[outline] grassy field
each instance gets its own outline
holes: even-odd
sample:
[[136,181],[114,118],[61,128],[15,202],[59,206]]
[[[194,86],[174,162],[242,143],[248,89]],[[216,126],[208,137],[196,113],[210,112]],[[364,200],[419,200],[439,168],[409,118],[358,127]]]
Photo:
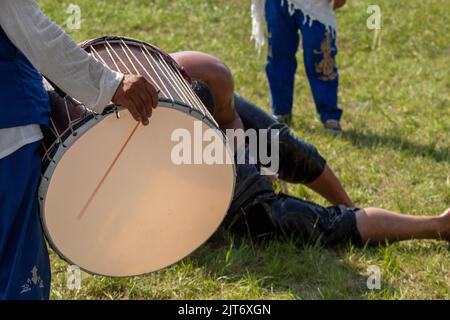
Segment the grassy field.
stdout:
[[[347,6],[338,12],[340,53],[338,59],[341,74],[340,103],[345,110],[343,122],[345,132],[336,138],[326,135],[316,117],[308,84],[301,67],[297,75],[294,130],[301,137],[317,145],[342,180],[348,191],[359,206],[375,206],[411,214],[437,215],[450,205],[450,19],[447,0],[399,1],[349,1]],[[113,279],[83,274],[81,291],[71,291],[66,288],[66,263],[52,255],[53,277],[52,299],[348,299],[450,299],[450,251],[447,243],[435,241],[414,241],[372,248],[346,246],[333,251],[311,246],[297,247],[290,243],[274,242],[262,245],[232,239],[221,230],[205,245],[175,266],[147,276],[127,279]],[[43,9],[53,20],[64,26],[69,14],[65,11],[70,2],[78,4],[83,12],[81,30],[69,31],[78,41],[106,34],[126,35],[154,43],[167,51],[192,50],[204,51],[220,57],[233,71],[238,92],[262,106],[268,106],[268,90],[264,72],[264,55],[258,56],[250,40],[250,1],[234,0],[190,0],[180,1],[158,0],[86,0],[66,1],[38,0]],[[383,15],[380,46],[372,49],[373,31],[366,29],[367,9],[368,4],[379,4]],[[380,290],[369,290],[366,285],[367,269],[372,264],[382,269],[382,285]],[[293,185],[289,187],[292,194],[325,204],[323,200],[303,187]]]

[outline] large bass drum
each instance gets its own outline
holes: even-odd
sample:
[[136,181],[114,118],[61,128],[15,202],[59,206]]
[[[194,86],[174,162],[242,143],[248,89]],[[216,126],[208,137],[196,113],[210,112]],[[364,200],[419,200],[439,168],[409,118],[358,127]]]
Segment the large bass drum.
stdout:
[[[103,114],[96,114],[68,96],[63,97],[54,92],[50,94],[52,108],[51,125],[44,135],[45,155],[43,161],[43,175],[39,190],[42,222],[49,243],[60,256],[90,273],[118,277],[139,275],[155,271],[175,263],[195,250],[213,234],[222,221],[228,209],[234,191],[235,173],[232,154],[224,134],[190,86],[189,80],[180,67],[166,54],[157,48],[140,41],[119,37],[104,37],[83,43],[82,47],[97,59],[117,71],[142,75],[161,90],[158,108],[154,110],[149,126],[144,127],[135,122],[127,111],[119,112],[115,106],[108,106]],[[191,149],[192,157],[214,141],[215,152],[223,155],[222,161],[180,164],[173,159],[174,149],[179,142],[173,140],[173,134],[180,131],[191,134],[192,140]],[[200,132],[208,132],[208,141],[198,141]]]

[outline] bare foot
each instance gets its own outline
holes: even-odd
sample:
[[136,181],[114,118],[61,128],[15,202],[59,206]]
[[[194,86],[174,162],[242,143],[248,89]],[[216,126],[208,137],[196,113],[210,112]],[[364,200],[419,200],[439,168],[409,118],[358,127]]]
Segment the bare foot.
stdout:
[[450,242],[450,208],[449,208],[440,216],[443,222],[441,234],[442,238]]

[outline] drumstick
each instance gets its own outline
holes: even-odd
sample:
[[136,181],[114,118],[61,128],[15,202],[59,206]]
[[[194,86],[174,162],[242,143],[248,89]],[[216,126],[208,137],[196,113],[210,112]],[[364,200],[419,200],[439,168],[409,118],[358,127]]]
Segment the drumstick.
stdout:
[[138,122],[121,148],[117,154],[109,167],[98,184],[81,211],[78,216],[78,220],[80,220],[83,216],[91,204],[98,192],[116,164],[126,147],[137,130],[140,124],[139,122]]

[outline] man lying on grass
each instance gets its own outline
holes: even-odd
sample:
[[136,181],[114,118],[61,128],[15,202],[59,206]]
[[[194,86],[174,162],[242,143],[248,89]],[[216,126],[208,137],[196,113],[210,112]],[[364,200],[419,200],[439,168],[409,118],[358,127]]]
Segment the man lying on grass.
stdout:
[[357,209],[332,171],[315,147],[293,136],[286,126],[278,122],[265,112],[234,93],[234,83],[229,69],[217,58],[198,52],[180,52],[172,55],[179,64],[184,67],[193,79],[201,80],[207,86],[198,86],[197,91],[213,112],[214,117],[222,129],[278,129],[280,140],[280,161],[278,179],[293,183],[302,183],[328,200],[334,205],[328,208],[282,193],[276,193],[270,179],[260,173],[261,166],[248,164],[238,164],[235,194],[226,219],[226,224],[232,233],[260,238],[279,235],[304,241],[318,241],[326,247],[350,241],[355,244],[373,244],[414,239],[437,239],[450,240],[450,208],[439,216],[416,216],[401,214],[377,208]]

